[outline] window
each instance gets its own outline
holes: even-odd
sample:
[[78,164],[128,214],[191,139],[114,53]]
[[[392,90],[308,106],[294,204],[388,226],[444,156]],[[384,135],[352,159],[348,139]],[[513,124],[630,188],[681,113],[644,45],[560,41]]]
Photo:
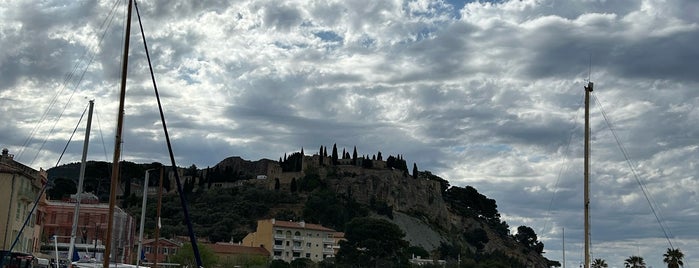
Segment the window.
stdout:
[[274,251],[274,256],[282,256],[282,252],[280,251]]
[[286,231],[286,236],[287,238],[291,238],[291,232],[290,231]]
[[275,245],[283,245],[283,240],[275,240],[274,246]]
[[292,256],[293,254],[293,257],[297,258],[295,257],[300,257],[300,252],[293,252]]
[[286,241],[286,246],[289,246],[290,245],[290,241]]
[[298,236],[296,237],[301,236],[301,233],[298,231],[296,231],[294,235],[294,236]]
[[309,248],[312,246],[312,243],[308,242],[307,245],[308,249]]
[[311,254],[310,253],[306,253],[305,256],[307,258],[311,258]]
[[151,247],[149,246],[145,246],[145,253],[151,253]]

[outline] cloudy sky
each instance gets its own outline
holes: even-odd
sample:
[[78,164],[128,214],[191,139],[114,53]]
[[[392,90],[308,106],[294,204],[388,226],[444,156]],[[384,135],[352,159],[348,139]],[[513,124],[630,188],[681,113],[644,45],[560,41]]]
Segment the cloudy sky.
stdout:
[[[498,202],[503,218],[513,227],[530,225],[545,243],[546,257],[562,261],[562,232],[565,227],[567,267],[577,267],[582,259],[582,178],[583,88],[589,76],[595,84],[592,109],[592,255],[607,260],[611,267],[623,267],[623,260],[632,255],[643,256],[652,267],[662,267],[662,254],[669,245],[664,233],[686,254],[685,267],[699,267],[699,143],[699,2],[691,0],[584,0],[572,1],[538,0],[479,2],[448,0],[392,0],[312,1],[242,0],[191,1],[143,0],[139,5],[178,166],[212,166],[227,156],[274,159],[303,147],[309,155],[322,145],[350,149],[356,145],[360,154],[402,154],[405,159],[460,186],[471,185]],[[2,1],[0,5],[0,147],[9,148],[19,161],[37,169],[53,167],[90,98],[96,100],[89,159],[111,162],[117,106],[125,12],[125,0],[79,1]],[[169,162],[138,24],[132,27],[123,152],[123,159],[136,162]],[[60,164],[79,161],[84,129],[83,122]],[[665,232],[647,204],[652,203]],[[623,146],[630,163],[619,148],[615,135]],[[644,185],[649,202],[638,185]]]

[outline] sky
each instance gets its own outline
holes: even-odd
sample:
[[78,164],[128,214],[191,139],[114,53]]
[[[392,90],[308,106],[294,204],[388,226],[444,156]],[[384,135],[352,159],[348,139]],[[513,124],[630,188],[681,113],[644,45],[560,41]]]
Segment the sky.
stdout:
[[[632,255],[642,256],[650,267],[664,267],[662,255],[671,244],[685,253],[685,267],[699,267],[699,109],[699,2],[691,0],[587,0],[567,1],[545,0],[499,1],[358,0],[348,1],[318,0],[281,1],[275,0],[203,1],[141,0],[139,7],[177,165],[205,168],[233,155],[249,160],[274,159],[303,148],[309,156],[322,146],[356,149],[360,155],[396,155],[459,186],[470,185],[496,202],[503,218],[514,230],[521,225],[531,226],[545,245],[546,257],[560,261],[565,239],[566,267],[579,267],[583,257],[583,88],[590,80],[595,83],[591,107],[591,219],[592,258],[602,258],[612,267],[623,267],[623,260]],[[0,147],[8,148],[18,161],[36,169],[80,161],[86,119],[77,124],[90,99],[96,101],[88,159],[111,162],[113,153],[126,8],[124,0],[78,1],[29,1],[7,0],[0,2]],[[170,163],[140,32],[134,13],[129,54],[122,159],[139,163]],[[59,156],[75,128],[76,132],[60,161]]]

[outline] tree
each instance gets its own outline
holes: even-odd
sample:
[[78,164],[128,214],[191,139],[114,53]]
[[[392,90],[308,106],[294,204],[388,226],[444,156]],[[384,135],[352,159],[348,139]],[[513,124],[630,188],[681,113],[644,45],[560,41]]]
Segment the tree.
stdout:
[[416,163],[414,163],[413,170],[413,178],[416,179],[418,178],[418,169]]
[[594,259],[594,260],[591,265],[591,268],[604,268],[608,267],[608,264],[604,261],[606,260],[600,259]]
[[313,262],[311,259],[305,258],[297,258],[293,260],[292,260],[290,264],[291,267],[294,268],[302,268],[313,267]]
[[337,260],[341,263],[357,265],[361,267],[373,267],[380,263],[392,262],[396,264],[405,262],[407,257],[404,253],[410,244],[406,241],[402,239],[406,234],[396,225],[386,220],[367,217],[361,217],[354,219],[347,223],[345,231],[345,238],[348,240],[340,242],[340,249],[337,255]]
[[357,164],[357,160],[358,156],[357,155],[357,150],[355,145],[354,147],[352,157],[352,164],[355,165]]
[[624,263],[624,267],[629,268],[646,268],[646,265],[643,258],[639,256],[630,256],[630,257],[626,259]]
[[[191,243],[185,243],[171,258],[172,262],[180,264],[183,267],[197,267],[196,262],[192,248]],[[216,263],[216,255],[206,246],[202,244],[198,244],[198,248],[203,266],[206,267],[213,267]]]
[[323,147],[321,144],[319,151],[319,165],[321,165],[322,167],[323,163]]
[[679,248],[675,249],[672,249],[668,248],[666,253],[664,255],[663,253],[664,258],[663,260],[667,265],[668,268],[679,268],[681,265],[683,268],[683,261],[684,255],[680,250]]
[[283,260],[278,260],[280,259],[271,261],[269,267],[272,268],[287,268],[291,267],[291,265]]
[[332,154],[332,163],[333,165],[337,165],[338,161],[338,155],[337,148],[336,144],[333,145]]
[[292,178],[290,185],[290,190],[292,193],[297,191],[297,183],[295,178]]
[[50,199],[56,200],[60,200],[65,197],[69,197],[69,195],[77,193],[77,188],[76,183],[72,180],[64,178],[58,178],[53,181],[54,184],[53,187],[48,190],[48,195]]
[[518,233],[514,237],[516,241],[522,244],[528,248],[534,250],[538,253],[543,253],[543,243],[537,240],[537,236],[533,229],[529,227],[525,226],[518,226]]

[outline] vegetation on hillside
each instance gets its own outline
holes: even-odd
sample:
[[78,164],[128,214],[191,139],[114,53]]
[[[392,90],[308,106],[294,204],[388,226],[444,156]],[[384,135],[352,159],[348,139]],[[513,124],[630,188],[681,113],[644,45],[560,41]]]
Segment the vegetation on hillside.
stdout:
[[[212,242],[228,241],[239,242],[248,233],[255,230],[256,220],[273,217],[282,220],[302,220],[323,225],[347,233],[348,245],[360,245],[367,248],[377,246],[375,251],[357,252],[346,246],[335,262],[323,262],[325,266],[341,265],[360,255],[373,254],[366,265],[405,264],[408,257],[413,254],[443,259],[453,263],[460,259],[468,267],[525,267],[519,260],[511,257],[504,252],[484,252],[485,246],[491,241],[486,228],[504,239],[518,243],[520,247],[536,254],[543,253],[543,246],[532,229],[521,225],[517,234],[510,235],[508,223],[501,221],[496,202],[480,193],[473,187],[450,186],[449,182],[427,171],[418,171],[417,164],[413,165],[411,178],[439,182],[441,197],[452,213],[481,222],[483,227],[463,231],[432,253],[403,241],[404,233],[392,223],[366,217],[373,213],[393,218],[394,208],[384,200],[372,198],[364,203],[357,202],[350,192],[341,194],[328,186],[328,180],[341,180],[347,177],[355,177],[359,174],[339,170],[332,165],[342,161],[360,166],[359,159],[369,159],[369,155],[358,157],[355,148],[351,154],[344,150],[340,155],[334,145],[332,155],[322,162],[327,155],[327,148],[321,147],[323,157],[319,157],[319,167],[305,168],[303,177],[292,179],[285,191],[277,184],[272,190],[263,187],[241,186],[227,189],[211,187],[211,182],[226,182],[253,179],[256,171],[217,165],[199,171],[194,165],[182,170],[187,178],[182,182],[195,234]],[[171,237],[187,234],[179,198],[175,193],[163,196],[161,214],[162,222],[161,237]],[[143,180],[145,170],[155,167],[157,163],[140,165],[126,162],[121,167],[133,170],[121,173],[125,196],[121,204],[137,219],[140,215],[140,199],[129,190],[131,181],[138,182]],[[303,153],[293,153],[280,158],[279,164],[284,171],[296,172],[302,170]],[[399,155],[386,157],[385,168],[391,172],[401,172],[403,177],[408,177],[409,171],[405,160]],[[152,234],[155,227],[156,199],[149,198],[147,207],[146,234]],[[371,233],[372,229],[383,230],[391,234],[396,240],[377,240]],[[362,161],[361,167],[376,169],[368,164],[384,158],[379,151],[370,161]],[[92,178],[105,178],[106,173],[95,169],[87,174]],[[69,177],[65,167],[55,177]],[[395,241],[389,253],[383,242]],[[107,191],[98,183],[97,189],[99,193]],[[56,179],[56,183],[71,185],[66,181]],[[93,163],[92,168],[102,164]],[[549,264],[555,266],[556,261]]]

